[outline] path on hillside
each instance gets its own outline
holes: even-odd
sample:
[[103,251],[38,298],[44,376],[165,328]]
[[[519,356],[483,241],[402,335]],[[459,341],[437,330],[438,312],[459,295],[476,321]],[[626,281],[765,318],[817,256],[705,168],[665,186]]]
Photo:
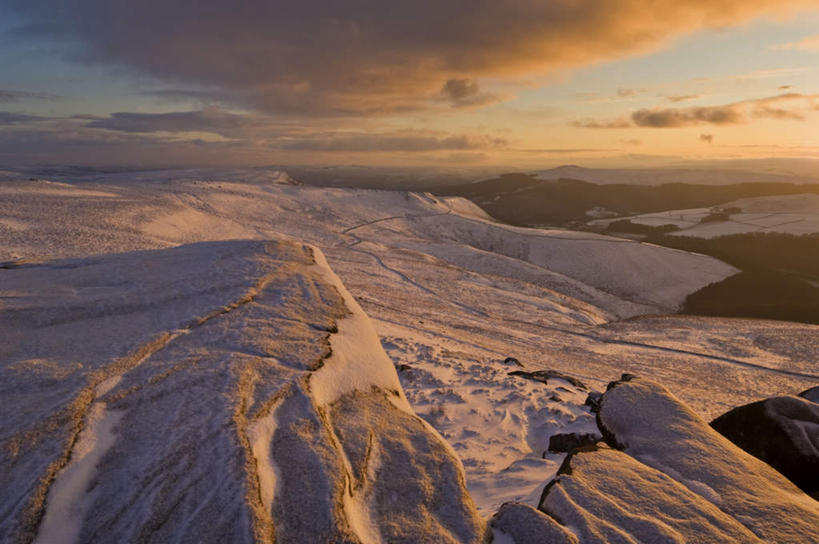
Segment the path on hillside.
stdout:
[[[508,318],[507,320],[571,336],[580,337],[602,344],[627,346],[639,349],[657,351],[700,358],[734,366],[792,377],[819,380],[819,375],[770,367],[738,359],[695,351],[615,338],[605,338],[594,334]],[[398,276],[403,280],[423,291],[472,314],[484,317],[490,317],[485,311],[462,303],[442,295],[409,277],[405,273],[386,264],[380,256],[373,252],[352,247],[366,241],[352,231],[382,222],[401,219],[412,219],[441,216],[451,214],[453,209],[444,201],[448,211],[425,214],[409,214],[385,217],[361,223],[344,229],[341,233],[353,237],[355,241],[346,247],[354,251],[368,255],[380,266]],[[585,241],[600,241],[600,238],[570,238],[544,234],[532,234],[525,234],[534,237],[541,236],[555,239]],[[612,239],[611,242],[635,243],[629,240]],[[475,223],[480,221],[458,216]]]

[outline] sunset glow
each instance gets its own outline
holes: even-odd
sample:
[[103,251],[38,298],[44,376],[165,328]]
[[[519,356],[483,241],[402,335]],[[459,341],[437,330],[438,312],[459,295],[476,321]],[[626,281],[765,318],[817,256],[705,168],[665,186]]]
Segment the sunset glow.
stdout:
[[685,160],[748,158],[819,158],[819,9],[814,1],[603,1],[493,2],[476,6],[469,2],[361,2],[343,8],[331,2],[198,2],[194,8],[183,2],[10,1],[0,8],[0,160],[118,165],[241,164],[504,165],[525,168],[572,162],[588,165],[648,165]]

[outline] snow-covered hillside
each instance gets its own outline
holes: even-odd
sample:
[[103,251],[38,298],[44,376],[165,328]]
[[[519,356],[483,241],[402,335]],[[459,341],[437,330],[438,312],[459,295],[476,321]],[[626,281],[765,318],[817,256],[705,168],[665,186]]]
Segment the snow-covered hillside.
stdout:
[[615,221],[626,219],[636,224],[658,227],[665,225],[675,225],[679,230],[668,233],[674,236],[686,236],[702,238],[712,238],[725,235],[764,232],[782,233],[796,235],[819,233],[819,194],[798,194],[762,197],[746,198],[722,204],[720,208],[728,210],[741,210],[729,214],[729,219],[717,221],[702,221],[714,212],[708,208],[673,210],[627,217],[591,221],[590,226],[604,226]]
[[722,167],[715,165],[707,167],[675,168],[644,168],[640,169],[612,168],[588,168],[571,165],[531,172],[539,179],[550,180],[564,178],[576,179],[598,184],[620,184],[659,185],[667,183],[681,183],[711,185],[726,185],[749,182],[780,183],[815,183],[819,180],[814,171],[809,174],[790,172],[765,171],[761,168],[735,169],[726,164]]
[[[480,531],[476,512],[490,517],[505,500],[521,500],[535,507],[566,453],[546,451],[554,434],[598,432],[585,396],[627,371],[662,382],[707,419],[758,398],[801,391],[819,382],[815,354],[819,348],[819,327],[799,324],[649,315],[674,311],[689,293],[736,272],[733,268],[711,258],[615,238],[555,230],[522,229],[494,223],[470,202],[421,194],[296,186],[280,175],[252,180],[152,179],[147,174],[77,183],[8,178],[0,184],[0,325],[11,342],[0,348],[4,405],[15,406],[8,424],[24,430],[20,444],[35,449],[12,460],[8,473],[18,494],[2,503],[9,513],[27,513],[22,526],[32,535],[52,484],[50,479],[66,464],[70,442],[85,452],[84,424],[70,418],[75,408],[96,432],[87,448],[93,455],[76,473],[83,489],[98,470],[146,470],[127,478],[160,494],[143,497],[144,512],[105,521],[128,535],[130,519],[151,519],[150,506],[165,491],[155,462],[193,442],[236,462],[221,473],[235,499],[245,481],[247,452],[261,457],[282,422],[308,417],[321,429],[341,421],[328,444],[310,446],[327,464],[326,489],[343,489],[339,477],[355,484],[339,505],[317,507],[365,542],[390,541],[420,524],[374,506],[392,495],[364,473],[381,463],[405,459],[394,471],[407,482],[447,482],[448,515],[436,512],[435,486],[404,489],[426,520],[423,530],[467,542]],[[232,521],[206,507],[174,513],[193,524],[196,516],[216,516],[228,534],[280,526],[281,535],[298,535],[271,499],[285,483],[275,461],[270,470],[258,472],[259,500],[230,503]],[[135,465],[109,459],[131,454],[123,441],[133,425],[132,442],[169,413],[186,434],[177,441],[134,445]],[[222,426],[189,418],[201,405],[215,411],[226,427],[248,425],[247,444],[229,444]],[[279,289],[268,302],[242,303],[262,279]],[[299,389],[304,374],[312,372],[311,389],[288,405],[273,391]],[[141,361],[140,347],[165,334],[172,346]],[[112,499],[103,482],[82,507],[87,513]],[[510,371],[559,370],[547,384]],[[406,462],[423,451],[442,474]],[[304,370],[305,362],[320,359],[329,342],[333,354],[320,369]],[[313,264],[303,243],[317,246],[330,265]],[[461,491],[454,453],[461,459],[471,500]],[[196,316],[221,315],[228,312],[187,333]],[[371,318],[375,333],[359,333],[368,327],[357,305]],[[396,395],[363,394],[373,384]],[[416,438],[378,443],[403,431]],[[121,410],[128,426],[106,415]],[[222,504],[226,495],[214,491],[211,504]],[[382,452],[373,466],[366,464],[372,451]],[[48,393],[35,404],[23,398]],[[347,322],[360,334],[345,334]],[[371,344],[356,347],[362,334]],[[421,425],[410,409],[432,426]],[[375,366],[359,365],[372,356]]]
[[468,269],[524,279],[590,303],[620,317],[656,311],[673,311],[681,305],[686,295],[736,272],[733,268],[710,258],[627,240],[571,231],[526,229],[495,223],[473,204],[463,199],[439,199],[425,194],[378,191],[297,187],[273,183],[210,182],[182,179],[144,182],[140,175],[125,182],[75,185],[45,181],[6,181],[0,189],[5,244],[0,250],[0,260],[92,254],[100,252],[156,247],[203,240],[269,237],[283,233],[330,248],[350,247],[352,253],[401,249],[429,255]]

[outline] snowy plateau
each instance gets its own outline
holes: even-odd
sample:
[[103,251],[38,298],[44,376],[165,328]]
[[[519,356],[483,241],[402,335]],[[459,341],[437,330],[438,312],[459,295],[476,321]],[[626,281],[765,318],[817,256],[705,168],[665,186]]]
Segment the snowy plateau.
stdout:
[[[706,423],[736,407],[773,396],[792,395],[819,385],[819,326],[796,323],[674,315],[689,294],[738,272],[710,257],[593,233],[513,227],[494,221],[468,200],[417,193],[303,186],[282,172],[223,172],[219,177],[194,171],[29,177],[13,172],[0,172],[0,542],[57,544],[146,542],[213,543],[401,543],[819,543],[819,504],[771,467],[735,446]],[[819,424],[802,428],[819,449]]]

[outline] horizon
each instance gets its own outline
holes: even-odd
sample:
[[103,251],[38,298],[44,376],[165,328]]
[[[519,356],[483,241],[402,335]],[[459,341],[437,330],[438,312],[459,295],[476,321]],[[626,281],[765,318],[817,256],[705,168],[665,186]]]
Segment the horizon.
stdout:
[[819,6],[805,0],[737,2],[658,2],[649,9],[632,0],[609,4],[587,0],[572,6],[515,1],[463,9],[458,2],[404,6],[367,2],[346,9],[313,2],[296,6],[250,0],[237,4],[211,0],[192,11],[179,2],[130,4],[89,1],[27,3],[13,0],[0,9],[0,69],[0,163],[138,167],[307,165],[348,166],[532,170],[569,164],[615,168],[668,168],[679,162],[819,159],[819,68]]

